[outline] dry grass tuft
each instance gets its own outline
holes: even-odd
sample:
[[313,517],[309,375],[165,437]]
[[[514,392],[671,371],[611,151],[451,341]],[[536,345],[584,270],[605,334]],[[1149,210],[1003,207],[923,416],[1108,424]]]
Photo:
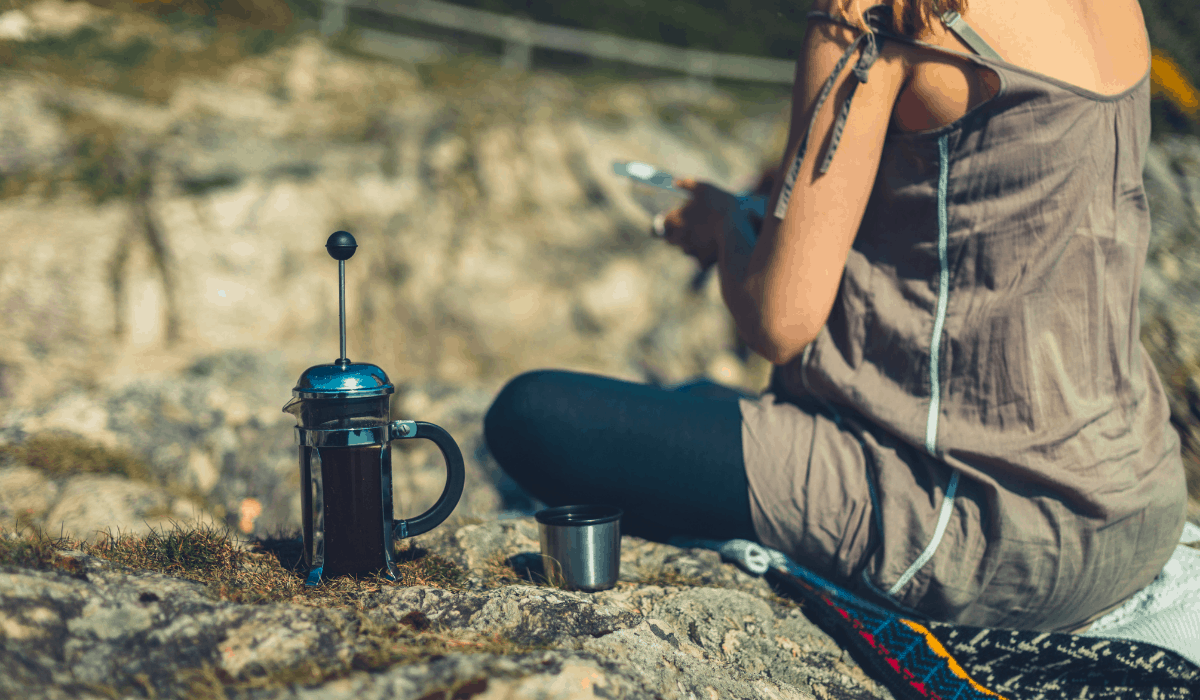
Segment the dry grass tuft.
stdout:
[[11,566],[41,570],[60,568],[60,561],[64,558],[58,553],[62,550],[71,548],[71,543],[64,538],[54,539],[40,531],[29,531],[24,535],[15,532],[7,533],[0,529],[0,566]]
[[242,553],[235,546],[227,530],[221,530],[205,523],[187,528],[175,524],[171,530],[153,530],[145,536],[109,533],[98,542],[87,546],[87,553],[138,570],[148,570],[188,578],[212,576],[238,567],[242,562]]
[[450,589],[461,589],[465,581],[465,573],[458,566],[446,559],[419,547],[409,545],[397,549],[395,565],[399,576],[399,584],[405,586],[429,586]]
[[0,528],[0,566],[17,566],[26,568],[71,570],[79,565],[60,551],[75,550],[138,571],[152,571],[202,584],[213,598],[232,602],[253,604],[287,602],[318,607],[336,607],[363,611],[370,595],[388,586],[428,586],[461,591],[465,575],[456,565],[437,555],[416,547],[397,549],[397,582],[378,575],[328,578],[319,587],[305,587],[300,544],[297,537],[280,536],[241,543],[226,529],[202,523],[183,525],[176,523],[169,529],[152,530],[149,534],[106,533],[95,543],[78,542],[67,538],[54,538],[32,528],[6,532]]

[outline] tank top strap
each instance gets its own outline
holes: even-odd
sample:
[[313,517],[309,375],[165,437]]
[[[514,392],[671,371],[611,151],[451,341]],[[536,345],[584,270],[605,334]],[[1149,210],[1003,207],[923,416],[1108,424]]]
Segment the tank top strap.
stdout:
[[[774,215],[779,220],[784,217],[817,117],[837,78],[854,52],[863,47],[863,51],[852,70],[854,80],[833,124],[831,139],[818,170],[819,175],[826,173],[840,140],[855,92],[859,84],[867,82],[868,72],[878,57],[885,39],[892,39],[911,44],[945,51],[949,51],[890,31],[891,6],[874,4],[862,14],[870,31],[861,33],[848,47],[825,82],[817,98],[807,129],[800,143],[798,152],[787,171]],[[940,17],[948,28],[981,56],[1000,61],[1000,56],[955,12],[947,12]],[[825,12],[809,11],[805,18],[830,21],[854,29],[859,28],[845,20]]]
[[992,60],[1003,62],[1002,58],[983,38],[979,36],[957,12],[952,11],[943,14],[941,18],[947,28],[979,55]]

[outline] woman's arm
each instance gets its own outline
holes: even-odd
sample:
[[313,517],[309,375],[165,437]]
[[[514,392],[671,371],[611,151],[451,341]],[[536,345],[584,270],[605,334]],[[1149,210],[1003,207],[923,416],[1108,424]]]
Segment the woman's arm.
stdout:
[[[853,30],[825,21],[810,19],[802,53],[797,62],[788,145],[779,177],[775,181],[758,241],[752,250],[730,226],[721,238],[718,257],[722,294],[747,345],[776,365],[787,363],[815,338],[831,311],[847,256],[864,213],[877,172],[892,110],[908,72],[900,54],[889,52],[886,46],[869,72],[869,81],[858,86],[836,153],[826,174],[817,176],[817,167],[827,148],[836,112],[840,110],[855,78],[851,72],[858,55],[854,55],[841,72],[817,119],[783,220],[773,217],[787,171],[799,148],[821,87],[855,37]],[[812,9],[829,11],[829,0],[816,0]]]

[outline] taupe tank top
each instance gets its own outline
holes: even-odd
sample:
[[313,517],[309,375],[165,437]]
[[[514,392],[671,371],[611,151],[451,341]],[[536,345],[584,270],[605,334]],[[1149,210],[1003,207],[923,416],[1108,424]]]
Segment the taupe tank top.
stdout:
[[[868,582],[895,594],[931,558],[944,534],[961,480],[972,480],[989,502],[984,526],[991,541],[1057,540],[1059,546],[1087,550],[1089,534],[1153,508],[1174,509],[1163,517],[1131,531],[1128,547],[1142,549],[1146,571],[1128,573],[1149,582],[1169,557],[1183,524],[1184,487],[1178,437],[1169,425],[1169,407],[1157,373],[1140,341],[1139,290],[1151,226],[1141,173],[1150,138],[1149,75],[1121,94],[1104,96],[1005,62],[952,12],[942,20],[980,55],[955,52],[892,34],[887,6],[874,6],[864,14],[875,33],[861,35],[848,49],[819,97],[814,118],[849,57],[861,47],[852,88],[865,81],[884,41],[896,40],[958,56],[999,74],[999,92],[950,125],[924,132],[888,133],[874,186],[825,327],[799,358],[773,371],[770,390],[781,396],[817,398],[836,419],[899,438],[944,476],[940,509],[934,522],[915,522],[911,515],[930,495],[889,492],[888,464],[876,464],[871,475],[882,560],[907,564],[897,579]],[[782,219],[808,143],[807,134],[787,174],[775,216]],[[839,108],[821,171],[831,162],[854,92]],[[846,23],[819,12],[808,16]],[[1064,584],[1070,571],[1057,572]]]

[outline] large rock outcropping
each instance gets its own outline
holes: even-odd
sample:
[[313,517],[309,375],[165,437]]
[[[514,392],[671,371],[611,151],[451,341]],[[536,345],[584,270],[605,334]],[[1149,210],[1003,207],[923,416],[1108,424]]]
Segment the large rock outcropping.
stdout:
[[[248,605],[216,600],[199,584],[157,574],[133,573],[80,553],[67,553],[71,573],[0,567],[0,695],[54,698],[106,697],[351,698],[658,698],[678,700],[728,698],[867,700],[892,696],[875,682],[795,605],[779,598],[762,579],[750,576],[706,550],[689,551],[628,537],[623,540],[621,580],[614,589],[593,593],[568,591],[522,581],[495,587],[484,586],[480,574],[490,562],[529,560],[538,549],[536,525],[528,518],[443,529],[413,544],[444,554],[468,573],[465,585],[452,589],[424,586],[364,585],[350,606],[322,607],[291,603]],[[657,585],[646,578],[684,576],[703,585]]]

